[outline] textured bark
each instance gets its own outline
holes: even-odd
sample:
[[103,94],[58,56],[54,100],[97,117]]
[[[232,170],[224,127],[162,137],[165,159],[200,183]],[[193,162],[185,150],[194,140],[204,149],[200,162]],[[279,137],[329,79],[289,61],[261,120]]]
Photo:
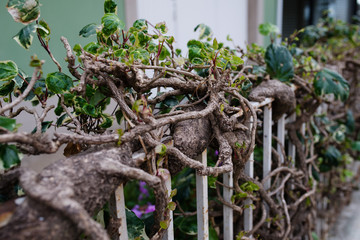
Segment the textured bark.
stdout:
[[296,105],[296,101],[295,94],[291,87],[277,80],[269,80],[261,82],[261,84],[252,90],[248,98],[253,101],[262,101],[266,98],[274,98],[274,102],[272,103],[273,111],[273,120],[275,121],[279,119],[284,113],[289,113],[294,110]]
[[[206,149],[209,144],[211,140],[212,132],[211,124],[207,116],[203,118],[192,119],[179,122],[173,126],[173,133],[174,147],[178,148],[182,152],[187,156],[191,158],[195,158],[199,155]],[[169,169],[172,175],[180,171],[184,166],[181,162],[173,158],[169,158]],[[198,107],[194,110],[203,110]]]
[[[28,190],[30,194],[25,197],[23,202],[15,209],[9,223],[0,229],[0,239],[74,239],[78,239],[81,233],[78,224],[69,219],[69,214],[79,214],[79,212],[69,212],[65,214],[57,209],[56,210],[51,206],[50,202],[61,205],[63,201],[74,201],[80,204],[86,211],[90,215],[82,217],[86,218],[90,217],[106,203],[116,188],[124,179],[110,175],[103,171],[102,164],[115,161],[133,167],[139,166],[141,162],[134,161],[131,157],[131,150],[128,146],[116,147],[118,148],[95,149],[82,153],[70,158],[60,160],[49,166],[38,174],[23,169],[21,180],[21,184],[24,188],[25,192]],[[41,194],[45,195],[44,199],[36,198]],[[32,182],[30,176],[35,176],[35,182]]]

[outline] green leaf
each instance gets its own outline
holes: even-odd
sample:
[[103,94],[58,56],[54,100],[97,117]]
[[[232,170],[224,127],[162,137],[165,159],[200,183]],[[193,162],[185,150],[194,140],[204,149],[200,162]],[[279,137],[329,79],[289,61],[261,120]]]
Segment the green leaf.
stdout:
[[163,229],[167,229],[168,227],[168,221],[161,221],[160,223],[160,227]]
[[192,236],[196,236],[197,234],[197,226],[196,221],[197,223],[196,216],[192,216],[184,218],[179,227],[180,231],[188,235]]
[[32,23],[22,28],[13,38],[19,45],[26,49],[27,49],[31,46],[33,39],[33,38],[32,34],[36,32],[37,30],[38,29],[46,33],[49,33],[47,29],[42,26],[38,24],[37,24]]
[[171,56],[171,54],[169,50],[164,46],[163,46],[161,50],[161,52],[159,56],[159,60],[161,61],[166,59],[166,58]]
[[38,31],[41,37],[46,39],[47,43],[49,40],[49,36],[51,32],[51,30],[48,24],[48,23],[43,20],[40,20],[39,22],[39,26],[43,27],[42,28],[38,28]]
[[265,60],[267,68],[266,69],[267,71],[273,79],[277,79],[284,82],[290,80],[294,75],[294,71],[292,57],[289,51],[286,47],[272,43],[267,48],[265,54]]
[[138,239],[147,240],[149,239],[145,231],[145,225],[143,221],[137,217],[135,213],[126,208],[126,218],[128,230],[128,238],[131,239]]
[[360,141],[355,141],[353,142],[352,142],[351,146],[352,150],[354,150],[360,152]]
[[104,12],[107,13],[116,13],[117,9],[117,4],[112,0],[105,0],[104,5]]
[[263,23],[265,24],[260,24],[259,27],[259,33],[265,36],[267,36],[271,34],[275,34],[279,33],[279,30],[277,26],[270,23]]
[[170,199],[174,197],[177,193],[177,189],[176,188],[172,190],[170,194]]
[[8,11],[15,21],[18,22],[25,24],[28,24],[38,19],[40,15],[40,5],[38,0],[9,0],[6,7]]
[[19,153],[15,145],[0,144],[0,159],[3,163],[3,165],[5,169],[9,168],[20,163]]
[[109,36],[116,32],[119,28],[120,30],[124,29],[125,25],[119,18],[116,14],[112,13],[107,13],[102,17],[101,22],[103,26],[102,32],[103,32],[105,36]]
[[314,84],[315,93],[319,96],[321,96],[325,94],[332,94],[336,97],[335,98],[339,100],[344,101],[348,98],[349,94],[349,85],[347,81],[340,75],[338,73],[326,68],[324,68],[324,69],[318,72],[315,77]]
[[147,29],[148,28],[147,21],[144,19],[140,19],[136,20],[133,24],[133,27],[137,29],[142,31]]
[[56,122],[56,127],[59,127],[65,122],[67,118],[70,119],[66,113],[64,114],[60,117],[58,119]]
[[6,61],[0,61],[0,81],[6,81],[14,79],[18,74],[19,71],[17,66],[16,63],[10,60]]
[[71,87],[73,87],[73,82],[71,78],[65,74],[60,72],[56,72],[48,74],[45,81],[46,85],[50,91],[56,94],[60,94],[67,90],[70,90]]
[[101,47],[100,46],[99,44],[94,42],[91,42],[87,44],[84,48],[84,50],[92,54],[97,54],[97,50]]
[[121,110],[117,110],[115,113],[116,120],[119,125],[120,125],[123,117],[123,114]]
[[156,146],[155,149],[155,153],[159,154],[161,156],[165,155],[166,153],[167,148],[166,145],[162,144],[160,144]]
[[6,96],[8,95],[14,90],[15,82],[10,80],[11,81],[6,82],[0,81],[0,96]]
[[16,125],[16,121],[17,120],[8,118],[1,116],[0,117],[0,127],[2,127],[10,131],[13,131],[15,129]]
[[216,38],[214,38],[213,43],[213,49],[216,50],[218,49],[219,45]]
[[162,34],[166,34],[168,30],[168,29],[165,22],[159,22],[161,23],[157,23],[155,26],[155,28],[159,30]]
[[130,55],[133,55],[134,59],[140,60],[141,62],[145,64],[149,62],[150,55],[149,52],[144,49],[137,49],[135,50],[131,52],[130,51]]
[[235,66],[238,66],[243,64],[244,62],[241,58],[235,55],[232,55],[230,61],[231,64]]
[[195,33],[198,29],[199,31],[199,39],[202,40],[206,38],[211,38],[213,34],[213,33],[210,27],[204,24],[200,24],[195,27],[194,31]]
[[209,240],[218,240],[219,238],[216,231],[213,227],[210,227],[209,230]]
[[91,23],[87,25],[82,28],[79,33],[79,36],[87,38],[88,37],[93,36],[91,35],[96,35],[96,31],[99,26],[98,25],[94,23]]
[[[41,123],[41,133],[45,133],[48,128],[50,128],[53,121],[45,121]],[[35,127],[31,133],[33,134],[36,133],[37,129],[37,127]]]
[[90,116],[95,117],[96,117],[96,110],[95,106],[94,106],[90,104],[85,104],[82,108],[84,113]]
[[103,121],[99,126],[99,127],[104,128],[108,128],[112,126],[113,120],[111,117],[106,114],[101,114],[101,118],[102,116]]
[[174,202],[169,202],[167,206],[168,209],[172,211],[174,211],[176,208],[176,203]]

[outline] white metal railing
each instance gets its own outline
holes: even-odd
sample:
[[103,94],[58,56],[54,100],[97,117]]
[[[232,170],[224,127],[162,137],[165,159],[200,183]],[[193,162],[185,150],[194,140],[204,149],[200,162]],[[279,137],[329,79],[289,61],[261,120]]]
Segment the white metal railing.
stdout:
[[[272,142],[272,126],[273,122],[272,117],[272,109],[271,107],[273,100],[272,98],[267,98],[262,102],[250,102],[255,109],[263,108],[264,115],[263,124],[263,177],[265,177],[271,172],[272,158],[271,160]],[[204,240],[209,239],[208,200],[208,185],[207,176],[202,176],[197,174],[196,179],[197,218],[198,232],[198,239]],[[121,220],[121,227],[119,228],[120,240],[128,240],[127,232],[124,197],[122,184],[116,191],[116,199],[117,215]],[[285,147],[285,126],[286,120],[290,122],[295,121],[295,114],[294,114],[285,120],[285,116],[282,116],[277,123],[277,136],[279,140],[277,147],[277,151],[279,154],[281,163],[284,162],[281,145]],[[234,238],[233,225],[233,209],[224,205],[223,210],[224,229],[223,230],[225,240],[231,240]],[[230,202],[233,194],[233,172],[223,174],[224,187],[223,188],[223,197],[225,201]],[[253,227],[253,211],[252,207],[247,207],[244,211],[244,224],[243,228],[245,232],[251,231]],[[249,177],[254,177],[254,157],[252,153],[251,156],[245,167],[245,172]],[[164,237],[164,240],[173,240],[174,238],[173,217],[171,213],[169,226]],[[293,163],[295,159],[295,146],[289,142],[288,145],[288,156],[290,156]],[[198,160],[207,167],[207,150],[203,150],[205,151],[199,156]],[[166,181],[166,186],[169,195],[171,192],[171,178],[169,177]],[[271,179],[269,178],[264,184],[265,189],[270,189],[271,185]],[[252,202],[250,199],[246,199],[244,204],[251,206]],[[252,127],[252,122],[251,119],[248,127]]]

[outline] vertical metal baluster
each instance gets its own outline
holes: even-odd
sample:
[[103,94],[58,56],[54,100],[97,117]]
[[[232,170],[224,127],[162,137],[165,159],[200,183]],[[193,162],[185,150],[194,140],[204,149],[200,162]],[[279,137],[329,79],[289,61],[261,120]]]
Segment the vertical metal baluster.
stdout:
[[[223,224],[224,236],[224,240],[232,240],[233,238],[233,209],[225,205],[223,205]],[[223,182],[226,186],[233,187],[233,172],[231,172],[223,174]],[[233,194],[233,190],[224,186],[223,189],[223,196],[224,200],[230,203],[231,203],[231,198]]]
[[[200,240],[205,240],[209,239],[209,234],[208,207],[208,181],[207,176],[203,176],[196,174],[196,187],[197,209],[197,220],[198,234],[197,239]],[[199,160],[201,161],[204,166],[207,166],[207,150],[204,150]]]
[[[245,208],[244,213],[244,230],[245,232],[249,232],[253,227],[253,211],[252,207],[248,207],[250,208]],[[249,160],[248,161],[245,166],[245,172],[248,176],[253,178],[254,176],[254,154],[252,153]],[[245,204],[251,206],[252,202],[253,203],[251,199],[250,200],[249,198],[245,200]],[[250,120],[249,129],[252,129],[253,123],[253,119],[251,116]],[[248,236],[251,238],[252,238],[252,236]]]
[[[271,104],[270,104],[264,107],[264,112],[263,133],[263,177],[266,177],[271,171],[271,166],[272,160],[271,161],[271,156],[272,128],[272,111]],[[264,183],[264,186],[265,190],[269,189],[271,186],[271,178]]]
[[123,184],[121,184],[115,191],[116,208],[117,216],[118,219],[121,219],[121,225],[118,230],[118,231],[120,235],[119,240],[128,240],[127,222],[126,219],[126,211],[125,206],[124,191]]

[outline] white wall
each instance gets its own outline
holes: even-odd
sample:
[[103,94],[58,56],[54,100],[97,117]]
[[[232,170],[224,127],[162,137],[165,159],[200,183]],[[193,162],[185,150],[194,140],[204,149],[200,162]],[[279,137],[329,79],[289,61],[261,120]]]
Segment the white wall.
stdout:
[[163,21],[165,21],[169,29],[169,34],[173,34],[176,42],[175,47],[186,50],[186,45],[188,40],[198,38],[198,34],[193,31],[196,25],[203,23],[211,27],[217,40],[225,43],[228,33],[236,44],[244,48],[248,38],[248,34],[247,30],[248,26],[248,0],[161,0],[129,0],[125,2],[127,10],[131,4],[137,9],[131,12],[137,15],[127,17],[128,25],[132,24],[132,20],[141,18],[146,19],[153,24]]

